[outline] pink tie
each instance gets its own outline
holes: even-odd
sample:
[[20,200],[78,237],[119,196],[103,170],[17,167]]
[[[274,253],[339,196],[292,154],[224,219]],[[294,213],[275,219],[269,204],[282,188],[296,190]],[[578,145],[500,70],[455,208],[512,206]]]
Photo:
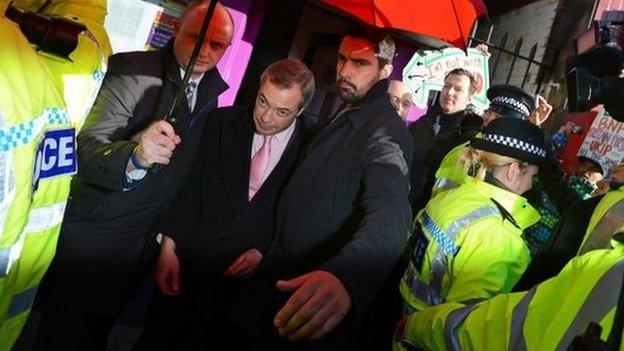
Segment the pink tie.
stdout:
[[262,146],[259,148],[251,159],[249,185],[248,199],[250,202],[262,185],[262,178],[266,171],[269,163],[270,153],[270,145],[272,136],[264,136],[264,140]]

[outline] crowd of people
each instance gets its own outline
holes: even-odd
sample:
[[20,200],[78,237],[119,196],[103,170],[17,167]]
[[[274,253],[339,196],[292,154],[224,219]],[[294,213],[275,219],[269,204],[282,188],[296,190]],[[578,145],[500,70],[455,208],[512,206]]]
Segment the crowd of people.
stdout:
[[[92,58],[88,70],[100,72],[101,87],[86,120],[73,123],[79,167],[69,186],[70,172],[62,179],[68,200],[62,221],[43,227],[58,244],[37,244],[30,222],[0,237],[0,269],[16,242],[23,257],[11,258],[0,279],[0,349],[10,349],[25,322],[36,295],[40,316],[34,350],[106,350],[109,336],[121,312],[143,288],[150,273],[158,288],[150,303],[134,350],[206,350],[224,346],[233,350],[558,350],[582,344],[580,336],[591,337],[614,350],[622,350],[622,298],[624,267],[624,163],[607,172],[594,160],[583,158],[577,171],[565,176],[557,159],[557,150],[574,127],[566,124],[551,137],[540,128],[554,109],[545,99],[510,85],[493,85],[487,91],[490,106],[481,113],[470,106],[478,84],[471,71],[460,68],[449,71],[434,106],[414,124],[405,124],[414,98],[407,84],[391,79],[395,46],[392,36],[365,28],[344,35],[337,52],[335,89],[342,103],[333,114],[314,121],[304,112],[315,94],[315,77],[302,61],[287,58],[270,64],[261,75],[255,100],[248,106],[217,107],[217,97],[229,87],[215,67],[234,38],[234,23],[227,8],[218,3],[187,85],[183,80],[210,0],[191,1],[174,29],[173,41],[161,50],[114,54],[104,63]],[[105,37],[89,36],[100,45],[83,40],[92,57],[105,58],[110,54]],[[43,179],[22,186],[34,200],[45,187],[61,186]],[[181,86],[185,94],[173,120],[162,120]],[[0,98],[0,116],[19,115],[7,100]],[[17,64],[9,70],[0,65],[0,81],[9,82]],[[24,41],[19,48],[36,60],[39,54]],[[79,19],[84,7],[63,9]],[[101,17],[87,29],[100,34]],[[1,16],[0,27],[20,31]],[[5,50],[0,51],[15,58],[18,46]],[[62,87],[55,103],[64,106]],[[8,90],[5,95],[17,100],[18,93]]]

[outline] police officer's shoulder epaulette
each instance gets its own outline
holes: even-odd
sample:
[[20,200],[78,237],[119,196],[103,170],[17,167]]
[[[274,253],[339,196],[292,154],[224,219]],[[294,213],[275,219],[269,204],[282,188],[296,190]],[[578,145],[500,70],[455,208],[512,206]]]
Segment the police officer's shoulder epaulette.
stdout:
[[520,230],[521,228],[510,213],[498,202],[495,199],[491,198],[489,199],[496,205],[504,220],[507,220]]

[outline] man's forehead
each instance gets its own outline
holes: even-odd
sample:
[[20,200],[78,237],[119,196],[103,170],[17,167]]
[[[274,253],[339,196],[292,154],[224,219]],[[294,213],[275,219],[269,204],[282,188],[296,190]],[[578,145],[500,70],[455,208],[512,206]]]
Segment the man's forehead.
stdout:
[[411,91],[407,85],[403,83],[392,81],[389,90],[400,96],[402,96],[406,94],[410,94]]
[[359,38],[345,37],[340,45],[339,52],[344,55],[349,57],[354,56],[360,57],[363,56],[376,56],[374,48],[372,43],[368,40]]
[[463,83],[470,84],[470,78],[464,75],[456,74],[451,74],[446,77],[445,82],[452,82],[456,84],[459,83]]
[[[288,88],[281,87],[267,79],[260,87],[258,90],[258,95],[262,96],[277,108],[284,108],[291,109],[298,106],[302,98],[301,91],[299,87],[295,86]],[[283,97],[280,99],[275,99],[271,100],[270,96],[272,91],[277,96]]]
[[[225,9],[221,7],[217,7],[208,27],[208,33],[213,36],[217,35],[226,39],[229,39],[233,30],[233,25],[231,22],[230,18]],[[192,10],[184,19],[188,28],[194,31],[199,32],[207,10],[207,6],[203,7],[199,7]]]

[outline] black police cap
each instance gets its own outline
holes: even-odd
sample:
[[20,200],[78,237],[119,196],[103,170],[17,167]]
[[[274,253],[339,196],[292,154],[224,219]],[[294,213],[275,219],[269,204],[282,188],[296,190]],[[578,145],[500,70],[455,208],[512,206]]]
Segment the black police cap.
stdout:
[[504,117],[509,117],[527,120],[534,109],[535,105],[535,98],[518,87],[510,85],[494,85],[489,88],[487,92],[487,96],[490,101],[489,109],[499,114]]

